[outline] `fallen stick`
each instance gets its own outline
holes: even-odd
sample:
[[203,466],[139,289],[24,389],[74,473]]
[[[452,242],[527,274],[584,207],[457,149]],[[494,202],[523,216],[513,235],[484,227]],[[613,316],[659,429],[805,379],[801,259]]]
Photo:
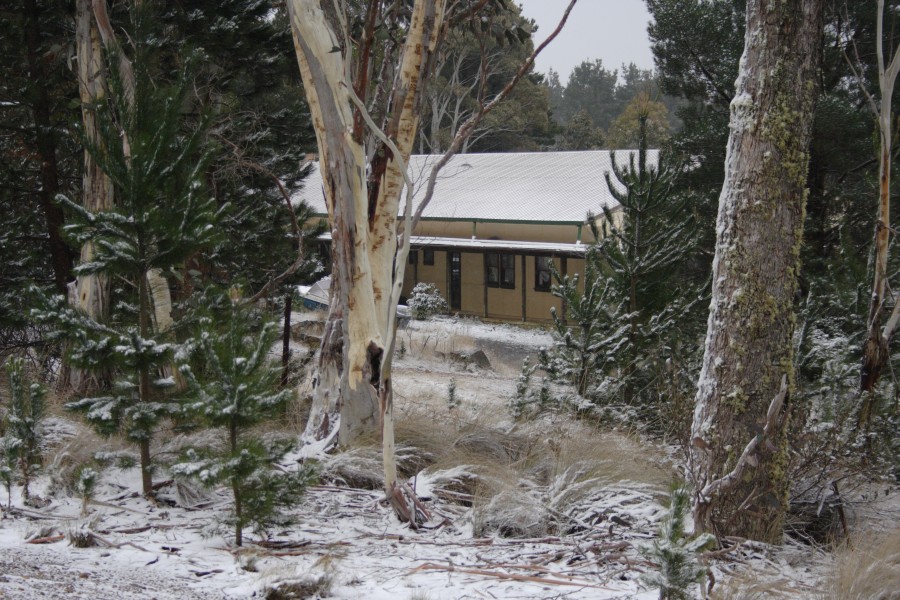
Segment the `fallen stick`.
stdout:
[[129,534],[133,534],[142,533],[147,531],[153,528],[152,526],[149,525],[145,526],[132,528],[118,529],[104,530],[100,532],[105,534],[110,533]]
[[57,535],[53,536],[50,536],[33,539],[26,542],[28,544],[46,544],[55,543],[63,540],[66,537],[63,535]]
[[10,514],[24,516],[39,519],[62,520],[68,520],[76,517],[59,516],[35,511],[33,511],[18,507],[12,507],[5,510]]
[[441,565],[433,563],[426,563],[411,570],[408,574],[412,574],[424,570],[454,572],[491,577],[501,579],[546,584],[603,589],[610,591],[615,591],[615,590],[584,581],[564,581],[543,577],[501,573],[478,569],[461,568],[453,565]]

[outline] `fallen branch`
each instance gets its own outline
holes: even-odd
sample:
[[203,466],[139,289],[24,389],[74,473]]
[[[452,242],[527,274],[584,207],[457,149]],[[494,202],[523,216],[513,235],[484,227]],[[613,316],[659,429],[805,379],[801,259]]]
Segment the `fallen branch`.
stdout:
[[55,543],[63,540],[66,537],[63,535],[56,535],[52,536],[42,537],[31,540],[26,541],[27,544],[46,544]]

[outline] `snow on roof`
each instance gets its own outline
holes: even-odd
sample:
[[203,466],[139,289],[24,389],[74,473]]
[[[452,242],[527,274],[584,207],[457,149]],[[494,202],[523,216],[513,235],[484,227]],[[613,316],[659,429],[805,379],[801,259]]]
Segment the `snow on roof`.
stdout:
[[[429,236],[413,236],[410,240],[411,249],[416,250],[424,248],[452,248],[480,252],[502,251],[517,254],[543,254],[564,256],[583,257],[588,247],[582,243],[528,242],[524,241],[457,238]],[[331,234],[326,232],[318,236],[319,241],[331,242]]]
[[[494,221],[582,223],[589,211],[598,215],[604,207],[614,209],[618,204],[608,190],[604,175],[611,170],[611,152],[606,150],[568,152],[465,154],[454,156],[438,176],[433,199],[422,216],[427,219],[446,219]],[[304,188],[294,194],[295,201],[305,200],[319,215],[326,212],[318,163],[314,163],[312,171],[304,182]],[[415,188],[414,205],[423,197],[431,165],[440,158],[435,155],[412,155],[409,162]],[[626,165],[635,150],[620,150],[615,152],[616,164]],[[649,150],[647,163],[656,164],[659,150]]]

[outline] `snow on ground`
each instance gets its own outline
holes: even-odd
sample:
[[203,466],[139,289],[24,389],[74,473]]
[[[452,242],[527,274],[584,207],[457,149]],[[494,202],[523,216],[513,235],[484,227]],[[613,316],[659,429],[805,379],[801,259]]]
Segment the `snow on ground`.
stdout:
[[[0,522],[0,599],[64,598],[68,600],[143,599],[170,600],[264,598],[268,587],[281,583],[284,598],[331,598],[353,600],[537,599],[541,598],[651,600],[659,594],[640,585],[639,574],[654,567],[639,553],[654,537],[671,471],[663,450],[620,434],[603,434],[603,440],[581,439],[587,430],[560,418],[550,421],[538,448],[558,449],[565,443],[597,442],[602,454],[597,472],[583,473],[570,469],[544,485],[537,484],[538,474],[509,488],[514,524],[528,530],[528,518],[552,521],[538,537],[505,539],[485,526],[483,514],[472,508],[474,494],[461,504],[450,500],[468,496],[447,483],[467,476],[468,466],[426,468],[410,480],[432,517],[419,532],[399,523],[376,490],[352,488],[332,480],[311,488],[294,512],[296,524],[263,540],[249,534],[250,542],[238,550],[208,526],[229,507],[227,493],[195,497],[171,483],[161,485],[156,506],[139,496],[139,469],[108,469],[90,507],[91,524],[80,518],[81,501],[51,488],[45,475],[33,489],[51,503],[41,508],[24,508],[17,492]],[[394,365],[397,415],[429,415],[424,425],[442,428],[462,427],[460,414],[486,419],[506,435],[523,434],[505,413],[505,402],[513,392],[522,359],[552,342],[548,332],[459,318],[413,323],[397,337],[405,353]],[[714,562],[713,571],[719,583],[752,568],[755,578],[773,580],[788,598],[810,597],[827,563],[819,552],[805,546],[789,545],[784,548],[745,547]],[[54,443],[79,435],[81,430],[62,414],[51,422]],[[64,534],[81,526],[95,533],[98,546],[80,549],[70,545]],[[483,349],[492,366],[481,370],[453,358],[453,353]],[[453,416],[445,403],[449,381],[455,381],[462,405]],[[373,463],[354,456],[377,481],[377,451]]]

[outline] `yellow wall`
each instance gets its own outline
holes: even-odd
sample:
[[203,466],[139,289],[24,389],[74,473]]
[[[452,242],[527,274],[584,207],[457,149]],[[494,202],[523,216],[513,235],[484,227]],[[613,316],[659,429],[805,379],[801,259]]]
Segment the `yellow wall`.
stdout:
[[[562,310],[561,300],[547,291],[535,290],[535,256],[525,256],[525,269],[523,273],[521,254],[515,257],[516,285],[515,289],[484,286],[484,254],[475,252],[461,252],[461,307],[458,313],[502,320],[523,321],[522,306],[522,290],[524,285],[526,299],[525,320],[532,322],[548,322],[552,320],[550,308],[555,307],[560,314]],[[431,266],[423,265],[424,252],[419,248],[417,258],[418,262],[415,272],[419,275],[415,280],[413,266],[407,264],[404,286],[404,295],[408,296],[417,281],[434,284],[449,303],[448,250],[435,250],[435,264]],[[567,258],[567,274],[583,273],[584,259]],[[553,258],[556,269],[562,271],[562,258]],[[485,313],[485,288],[487,292],[487,313]]]
[[[551,322],[550,308],[554,306],[561,315],[562,309],[561,300],[547,291],[535,290],[535,256],[526,254],[524,273],[521,255],[515,255],[516,289],[487,287],[487,313],[485,313],[484,257],[482,253],[461,251],[461,273],[462,277],[460,314],[514,321],[522,321],[522,289],[524,284],[526,298],[525,317],[528,322]],[[477,224],[476,233],[478,239],[496,239],[514,241],[574,243],[578,240],[578,227],[574,225],[521,224],[507,223],[482,223]],[[450,300],[449,287],[448,253],[447,249],[434,249],[434,265],[424,265],[424,248],[412,248],[418,252],[416,269],[407,261],[403,292],[407,298],[417,282],[426,282],[435,285],[445,299]],[[472,222],[450,221],[422,221],[415,231],[416,235],[441,237],[472,238]],[[585,260],[578,258],[567,258],[567,274],[583,273]],[[581,240],[586,243],[594,242],[590,227],[585,224],[581,231]],[[562,260],[558,257],[553,259],[557,270],[562,271]],[[619,216],[621,211],[615,211],[613,216]]]

